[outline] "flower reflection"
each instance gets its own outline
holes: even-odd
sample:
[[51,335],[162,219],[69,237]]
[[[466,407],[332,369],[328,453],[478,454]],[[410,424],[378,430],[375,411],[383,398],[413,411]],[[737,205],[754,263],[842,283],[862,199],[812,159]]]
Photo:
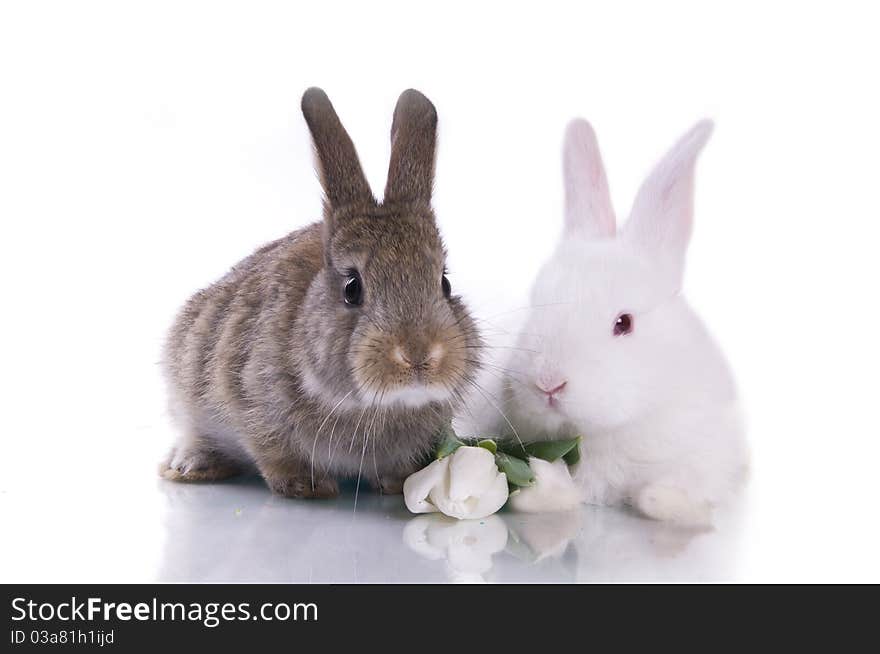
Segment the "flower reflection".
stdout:
[[403,540],[411,550],[430,560],[445,561],[447,576],[451,581],[473,583],[486,581],[487,575],[492,571],[496,556],[506,553],[529,564],[564,556],[571,542],[579,533],[583,519],[581,511],[541,514],[496,514],[480,520],[455,520],[439,514],[422,515],[410,520],[404,529]]
[[429,514],[419,516],[409,521],[403,532],[403,540],[409,548],[426,558],[432,560],[446,560],[449,579],[457,582],[476,583],[485,581],[484,575],[490,571],[493,565],[493,555],[503,550],[507,544],[508,532],[503,520],[495,514],[479,520],[456,520],[440,514]]

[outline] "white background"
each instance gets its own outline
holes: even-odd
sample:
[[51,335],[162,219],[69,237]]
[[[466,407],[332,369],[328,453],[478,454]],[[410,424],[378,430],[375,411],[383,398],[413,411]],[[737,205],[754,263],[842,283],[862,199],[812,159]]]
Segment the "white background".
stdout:
[[435,102],[441,119],[435,206],[451,255],[452,282],[482,318],[521,306],[531,278],[557,237],[561,220],[560,136],[570,117],[586,116],[597,129],[619,215],[625,215],[641,177],[680,134],[701,116],[716,119],[716,132],[699,164],[696,227],[689,260],[687,293],[725,348],[738,376],[749,415],[755,466],[736,563],[723,578],[755,580],[880,580],[878,365],[880,110],[878,19],[870,3],[545,2],[537,3],[204,3],[3,3],[0,12],[0,256],[3,414],[0,489],[4,536],[0,542],[0,581],[141,580],[160,578],[176,528],[170,527],[168,489],[155,479],[155,464],[172,440],[157,363],[163,332],[184,299],[259,245],[318,218],[321,199],[298,101],[304,88],[318,84],[328,92],[353,139],[375,191],[384,188],[391,112],[401,90],[417,87]]

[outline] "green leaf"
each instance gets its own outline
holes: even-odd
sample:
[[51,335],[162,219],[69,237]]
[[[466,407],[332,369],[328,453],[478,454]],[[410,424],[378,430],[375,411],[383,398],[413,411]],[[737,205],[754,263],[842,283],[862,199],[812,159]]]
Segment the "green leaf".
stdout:
[[496,454],[497,450],[497,445],[494,440],[490,439],[483,439],[485,440],[480,440],[477,444],[478,447],[481,447],[489,451],[493,454]]
[[567,465],[571,466],[577,464],[580,460],[581,457],[580,452],[580,443],[583,438],[579,437],[577,439],[577,446],[568,451],[563,457],[563,458]]
[[535,481],[534,474],[526,461],[501,452],[495,454],[496,463],[499,469],[506,474],[508,482],[516,486],[524,487],[532,485]]
[[504,453],[519,458],[524,458],[528,456],[528,454],[523,445],[515,439],[503,438],[505,439],[495,439],[498,449],[499,450]]
[[531,456],[552,462],[564,457],[572,451],[577,449],[580,442],[580,437],[572,439],[552,441],[538,441],[525,444],[525,451]]
[[434,457],[439,460],[451,454],[460,447],[464,445],[462,441],[458,439],[451,427],[445,427],[440,434],[440,440]]

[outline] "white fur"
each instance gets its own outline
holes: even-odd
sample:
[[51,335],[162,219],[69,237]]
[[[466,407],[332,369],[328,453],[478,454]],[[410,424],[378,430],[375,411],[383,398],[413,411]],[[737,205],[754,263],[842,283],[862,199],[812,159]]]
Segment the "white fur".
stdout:
[[[409,385],[388,390],[383,393],[377,398],[365,392],[353,393],[333,402],[339,402],[338,408],[345,410],[354,410],[369,406],[394,406],[401,405],[414,408],[418,408],[433,402],[448,402],[452,396],[448,389],[438,384],[426,385],[419,383]],[[302,372],[303,388],[311,397],[322,400],[332,393],[306,365]]]
[[423,406],[433,402],[447,402],[451,397],[449,390],[438,384],[427,385],[419,384],[411,384],[404,387],[392,389],[384,392],[378,404],[385,406],[402,405],[415,408]]
[[571,510],[579,505],[583,500],[583,491],[581,485],[571,477],[569,467],[562,458],[552,462],[533,457],[528,460],[535,478],[533,485],[514,491],[509,497],[509,505],[513,510],[528,513],[559,512]]
[[[708,524],[711,509],[732,491],[747,468],[747,454],[735,387],[724,357],[681,294],[685,254],[692,226],[694,164],[713,127],[707,120],[690,130],[655,168],[641,188],[626,226],[616,235],[605,174],[592,128],[584,121],[574,121],[567,130],[565,152],[566,216],[564,234],[553,256],[540,271],[532,290],[530,314],[506,363],[506,412],[522,438],[551,438],[575,433],[584,436],[582,461],[575,474],[591,504],[630,503],[648,517],[690,524]],[[536,384],[546,379],[568,382],[552,406]],[[623,312],[634,316],[634,332],[621,336],[613,335],[614,320]],[[479,427],[489,433],[504,426],[504,420]]]

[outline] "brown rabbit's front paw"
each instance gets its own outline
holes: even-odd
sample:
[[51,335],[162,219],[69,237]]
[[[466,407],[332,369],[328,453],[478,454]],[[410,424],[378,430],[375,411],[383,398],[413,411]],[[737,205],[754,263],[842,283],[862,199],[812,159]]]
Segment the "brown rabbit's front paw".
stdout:
[[242,473],[241,466],[222,455],[212,450],[188,449],[174,449],[168,460],[162,463],[159,468],[159,475],[167,480],[179,482],[203,482],[224,480]]
[[384,476],[370,483],[373,489],[383,494],[392,495],[398,495],[403,493],[404,478],[395,476]]
[[338,496],[339,492],[338,484],[335,479],[322,479],[313,481],[308,477],[295,476],[297,477],[266,477],[265,480],[271,491],[275,494],[288,498],[330,499]]

